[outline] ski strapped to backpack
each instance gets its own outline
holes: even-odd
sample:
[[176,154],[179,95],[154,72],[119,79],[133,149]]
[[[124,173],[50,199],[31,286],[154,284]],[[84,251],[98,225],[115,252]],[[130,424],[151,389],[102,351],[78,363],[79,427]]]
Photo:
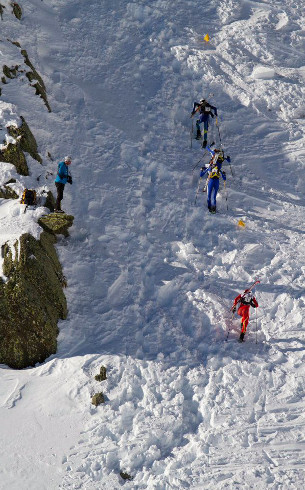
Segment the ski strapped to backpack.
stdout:
[[[256,285],[260,283],[260,280],[256,280],[251,286],[245,289],[243,294],[242,294],[240,299],[237,304],[241,302],[244,297],[245,297],[247,293],[251,291]],[[233,311],[234,307],[235,306],[232,306],[231,311]],[[236,309],[236,304],[235,307]]]

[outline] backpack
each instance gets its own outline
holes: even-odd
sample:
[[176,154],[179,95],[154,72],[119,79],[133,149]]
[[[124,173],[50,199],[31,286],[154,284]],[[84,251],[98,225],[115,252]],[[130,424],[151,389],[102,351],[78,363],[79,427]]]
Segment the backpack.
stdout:
[[219,180],[220,174],[220,169],[218,165],[216,164],[214,164],[211,169],[210,172],[210,177],[211,179],[216,178],[218,178]]
[[20,202],[23,204],[30,205],[36,205],[36,191],[31,189],[24,189]]

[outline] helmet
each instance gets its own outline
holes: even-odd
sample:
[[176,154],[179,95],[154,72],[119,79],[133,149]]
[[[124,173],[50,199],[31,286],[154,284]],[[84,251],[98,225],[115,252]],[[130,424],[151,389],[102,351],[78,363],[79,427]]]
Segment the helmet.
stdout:
[[253,297],[253,293],[250,291],[246,291],[243,295],[243,297],[242,295],[244,301],[249,302],[250,302]]
[[200,102],[201,105],[203,103],[207,101],[205,99],[201,99]]
[[72,160],[71,156],[65,156],[64,161],[67,162],[71,162]]

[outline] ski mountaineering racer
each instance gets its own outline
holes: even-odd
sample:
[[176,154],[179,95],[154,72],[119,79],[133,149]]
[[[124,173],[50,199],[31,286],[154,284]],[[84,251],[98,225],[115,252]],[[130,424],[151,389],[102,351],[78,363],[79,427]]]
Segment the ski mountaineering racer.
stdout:
[[249,314],[250,306],[256,308],[258,307],[258,303],[251,290],[246,289],[244,293],[237,296],[234,300],[233,305],[231,309],[234,314],[239,303],[239,306],[237,311],[238,315],[242,317],[241,320],[241,331],[239,341],[242,342],[244,341],[244,337],[246,332],[249,321]]
[[197,130],[196,139],[201,139],[201,133],[200,124],[204,123],[204,134],[203,147],[206,147],[207,143],[207,138],[209,123],[209,115],[213,118],[217,115],[217,108],[214,106],[208,103],[205,99],[201,99],[199,103],[194,101],[191,117],[198,113],[200,118],[196,120],[196,128]]
[[208,151],[211,153],[212,157],[207,168],[203,167],[201,168],[200,179],[206,174],[208,174],[207,185],[207,202],[208,208],[211,213],[216,213],[216,199],[217,193],[219,189],[219,180],[220,174],[225,182],[226,180],[226,172],[221,170],[224,160],[231,161],[229,156],[225,157],[223,150],[219,150],[217,149],[213,150],[209,147],[207,147]]

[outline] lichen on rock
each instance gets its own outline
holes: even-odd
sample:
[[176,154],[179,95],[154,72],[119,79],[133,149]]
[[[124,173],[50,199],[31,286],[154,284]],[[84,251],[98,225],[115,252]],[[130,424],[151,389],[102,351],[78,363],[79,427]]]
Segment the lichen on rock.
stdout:
[[106,372],[106,368],[105,366],[101,366],[100,371],[100,373],[99,374],[95,376],[95,380],[100,382],[103,381],[107,379]]
[[55,235],[60,234],[65,236],[69,236],[68,228],[72,226],[74,218],[74,216],[63,213],[52,213],[42,216],[38,221],[39,225],[46,231]]
[[67,306],[60,279],[62,272],[61,266],[56,254],[55,246],[56,238],[50,233],[42,232],[39,241],[29,234],[24,234],[16,244],[14,253],[8,245],[3,246],[1,251],[3,256],[3,271],[8,281],[0,283],[0,363],[4,363],[13,368],[21,369],[43,361],[52,354],[56,352],[58,330],[57,323],[59,319],[65,319],[67,315]]
[[98,406],[101,404],[105,403],[105,401],[104,396],[102,392],[101,392],[94,394],[91,401],[93,405]]
[[28,167],[25,156],[20,146],[20,142],[15,143],[17,144],[9,143],[4,147],[0,151],[0,159],[1,161],[13,164],[16,168],[17,172],[21,175],[27,176],[29,173]]

